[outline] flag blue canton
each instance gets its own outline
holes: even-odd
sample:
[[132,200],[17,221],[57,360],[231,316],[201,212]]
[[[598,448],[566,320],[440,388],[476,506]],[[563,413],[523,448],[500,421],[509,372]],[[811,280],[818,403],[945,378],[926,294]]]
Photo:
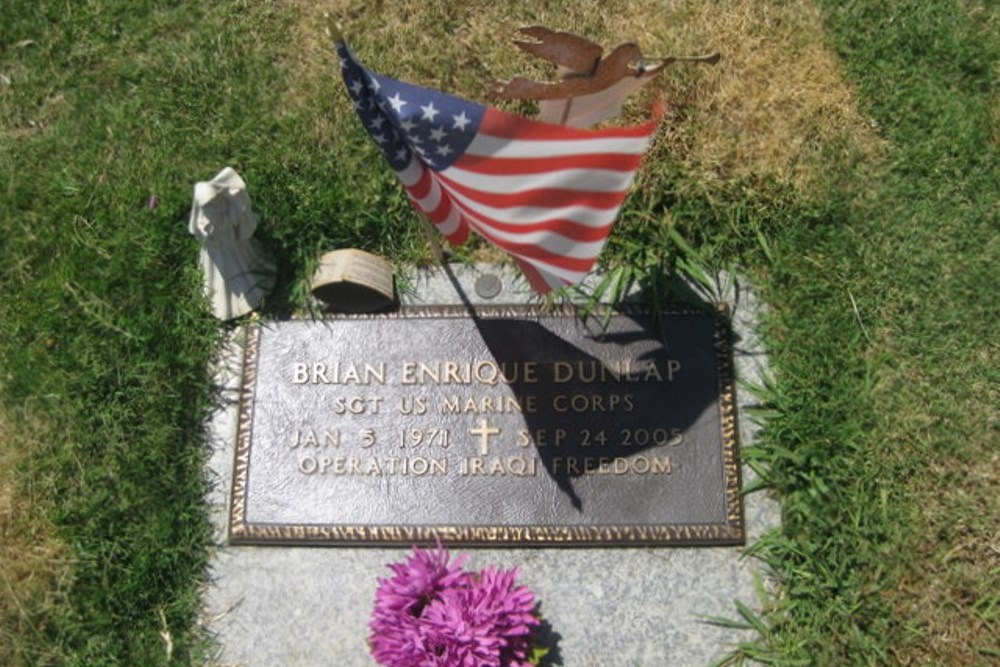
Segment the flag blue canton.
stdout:
[[337,49],[345,82],[355,108],[365,128],[395,170],[399,171],[406,168],[415,152],[425,165],[436,171],[447,169],[462,155],[475,136],[486,110],[483,106],[467,100],[436,91],[409,84],[371,72],[359,64],[347,46],[339,44]]

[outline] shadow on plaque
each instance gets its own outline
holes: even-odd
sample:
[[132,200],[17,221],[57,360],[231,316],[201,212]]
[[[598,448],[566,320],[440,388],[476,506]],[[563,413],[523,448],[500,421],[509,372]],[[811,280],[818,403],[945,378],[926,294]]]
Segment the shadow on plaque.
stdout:
[[[555,376],[556,361],[585,381],[572,384],[574,405],[591,406],[591,410],[568,410],[567,417],[578,417],[580,423],[598,422],[605,432],[615,434],[630,430],[634,425],[634,415],[619,404],[620,410],[609,410],[607,387],[622,370],[610,366],[603,360],[554,333],[538,322],[526,319],[481,317],[470,303],[451,271],[446,270],[493,358],[502,367],[513,368],[514,364],[529,360],[539,361],[537,377],[527,384],[521,372],[508,385],[516,395],[536,394],[540,405],[552,405],[557,397],[564,396],[570,382]],[[616,315],[616,319],[630,323],[627,330],[604,329],[599,321],[579,321],[578,326],[586,328],[580,340],[592,341],[595,347],[615,348],[643,341],[655,341],[655,346],[633,359],[646,368],[652,363],[661,375],[665,375],[672,341],[685,336],[704,338],[705,332],[672,331],[661,323],[657,313],[644,316]],[[705,410],[719,399],[719,384],[714,372],[707,376],[683,382],[683,391],[671,383],[659,388],[640,381],[631,386],[634,402],[665,400],[664,410],[670,410],[670,426],[684,433],[694,425]],[[558,446],[536,446],[536,452],[548,475],[578,512],[584,513],[586,501],[577,491],[574,481],[593,472],[578,465],[568,466],[566,461],[597,460],[598,450],[574,438],[568,438]],[[623,444],[617,437],[600,445],[599,458],[607,460],[627,459],[664,443],[655,442]],[[552,421],[542,411],[531,413],[524,411],[525,427],[532,433],[553,427]],[[708,340],[713,341],[716,314],[712,317],[700,315],[708,330]],[[711,311],[706,306],[693,310]],[[705,352],[714,356],[714,348]],[[601,376],[610,380],[597,382]]]

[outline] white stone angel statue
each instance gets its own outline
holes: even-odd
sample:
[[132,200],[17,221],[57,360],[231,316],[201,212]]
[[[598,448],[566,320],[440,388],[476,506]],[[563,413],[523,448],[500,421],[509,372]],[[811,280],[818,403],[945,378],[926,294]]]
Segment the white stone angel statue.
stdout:
[[235,170],[227,166],[210,181],[196,183],[194,190],[194,199],[188,229],[202,244],[199,261],[203,271],[205,291],[215,316],[223,320],[236,318],[256,309],[275,284],[275,265],[267,259],[252,236],[258,223],[258,217],[252,210],[245,183]]

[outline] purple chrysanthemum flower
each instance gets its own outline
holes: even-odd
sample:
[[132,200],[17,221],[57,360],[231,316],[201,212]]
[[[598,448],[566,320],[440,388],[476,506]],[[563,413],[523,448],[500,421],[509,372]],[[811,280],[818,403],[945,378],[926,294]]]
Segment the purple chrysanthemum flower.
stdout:
[[380,664],[390,667],[527,667],[532,632],[539,622],[534,613],[534,596],[525,586],[515,586],[517,571],[488,568],[476,575],[462,571],[461,567],[468,556],[460,556],[450,564],[448,552],[439,546],[435,551],[427,551],[416,548],[405,564],[389,564],[396,576],[389,579],[379,579],[370,637],[372,654]]
[[433,551],[414,548],[413,554],[403,563],[388,564],[395,576],[388,578],[379,578],[373,617],[370,625],[372,632],[370,642],[373,656],[381,664],[396,667],[406,667],[423,665],[427,650],[424,634],[421,630],[419,621],[426,607],[444,590],[455,585],[468,576],[461,567],[468,558],[464,555],[459,556],[453,563],[449,563],[449,553],[443,549]]

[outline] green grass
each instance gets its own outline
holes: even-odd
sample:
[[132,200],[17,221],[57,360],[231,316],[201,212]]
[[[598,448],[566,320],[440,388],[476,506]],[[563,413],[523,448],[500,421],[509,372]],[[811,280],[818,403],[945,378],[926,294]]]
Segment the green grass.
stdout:
[[[273,138],[283,132],[275,93],[281,72],[268,53],[255,48],[257,36],[282,44],[289,22],[264,7],[244,8],[240,2],[201,8],[157,3],[6,3],[0,29],[3,70],[12,82],[4,91],[0,205],[3,301],[0,305],[0,356],[5,404],[43,414],[52,435],[36,443],[22,484],[45,484],[51,521],[72,551],[72,580],[65,585],[68,605],[39,606],[35,635],[0,642],[23,664],[118,665],[188,664],[199,648],[194,624],[209,529],[201,499],[204,490],[201,424],[210,396],[206,365],[217,342],[217,325],[204,310],[186,222],[193,180],[205,179],[229,163],[255,181],[272,180],[266,214],[300,224],[301,244],[319,244],[339,210],[338,184],[329,161],[293,151],[289,137],[273,155]],[[365,223],[352,220],[334,229],[343,241],[373,236]],[[296,205],[305,200],[311,213],[326,212],[327,219],[302,220]],[[155,210],[146,209],[151,194],[161,202]],[[171,656],[161,632],[170,635]],[[299,172],[291,184],[285,174]]]
[[[193,184],[229,164],[250,181],[257,209],[268,222],[258,237],[278,249],[283,288],[267,306],[274,313],[302,303],[304,267],[322,247],[361,246],[405,260],[420,256],[419,230],[385,226],[383,215],[405,211],[406,203],[390,175],[363,165],[371,152],[360,129],[343,141],[348,150],[333,155],[316,144],[305,118],[284,112],[289,83],[279,46],[290,43],[291,16],[266,4],[121,2],[55,3],[12,2],[0,9],[0,71],[10,83],[0,87],[0,302],[0,382],[7,425],[29,451],[19,460],[15,493],[44,499],[30,507],[70,551],[69,575],[52,574],[54,590],[23,600],[16,594],[1,608],[0,662],[31,665],[130,665],[189,664],[204,648],[195,624],[209,533],[204,497],[202,424],[211,395],[207,364],[218,342],[219,327],[204,305],[196,262],[197,244],[186,230]],[[27,416],[46,427],[37,439],[20,421]],[[33,571],[63,567],[43,560],[31,565]],[[160,202],[152,211],[146,204],[152,195]]]
[[[13,0],[0,9],[0,177],[0,430],[17,430],[16,492],[38,516],[28,536],[49,530],[70,555],[35,567],[68,572],[51,578],[50,590],[0,602],[0,661],[18,665],[160,665],[197,663],[209,650],[195,623],[210,530],[204,506],[202,421],[211,400],[207,365],[221,333],[202,300],[196,241],[186,232],[192,185],[229,163],[243,175],[262,221],[258,236],[279,258],[281,289],[264,308],[268,316],[303,306],[309,265],[320,251],[355,245],[408,263],[424,257],[423,242],[401,191],[348,110],[334,73],[315,86],[297,70],[295,14],[285,5],[268,3],[32,2]],[[608,265],[673,266],[676,233],[691,242],[707,265],[739,266],[754,278],[770,307],[766,329],[775,377],[764,392],[767,422],[763,440],[745,454],[780,494],[785,527],[756,547],[775,569],[782,588],[764,617],[763,638],[741,652],[779,664],[985,664],[996,647],[997,572],[988,537],[995,528],[996,351],[998,239],[997,18],[978,4],[944,2],[822,3],[830,39],[887,149],[878,160],[831,144],[826,174],[807,192],[769,178],[696,180],[684,162],[662,154],[648,164],[605,255]],[[436,6],[414,24],[436,35],[472,16]],[[458,90],[481,84],[482,62],[448,72]],[[359,50],[373,50],[366,27],[378,18],[356,11]],[[430,78],[435,55],[404,64]],[[529,10],[517,5],[510,14],[524,20]]]
[[[749,454],[764,465],[783,502],[784,530],[760,545],[784,585],[770,621],[769,648],[778,663],[826,664],[881,663],[985,664],[995,649],[997,572],[990,544],[997,516],[994,494],[996,425],[996,387],[998,218],[1000,196],[994,88],[1000,44],[983,19],[957,3],[830,4],[827,17],[833,39],[874,121],[890,144],[885,165],[862,165],[855,173],[830,172],[827,193],[790,215],[782,211],[770,241],[775,261],[763,267],[765,297],[772,309],[768,335],[777,378],[766,394],[772,410],[763,443]],[[946,567],[945,555],[962,548],[963,567]]]

